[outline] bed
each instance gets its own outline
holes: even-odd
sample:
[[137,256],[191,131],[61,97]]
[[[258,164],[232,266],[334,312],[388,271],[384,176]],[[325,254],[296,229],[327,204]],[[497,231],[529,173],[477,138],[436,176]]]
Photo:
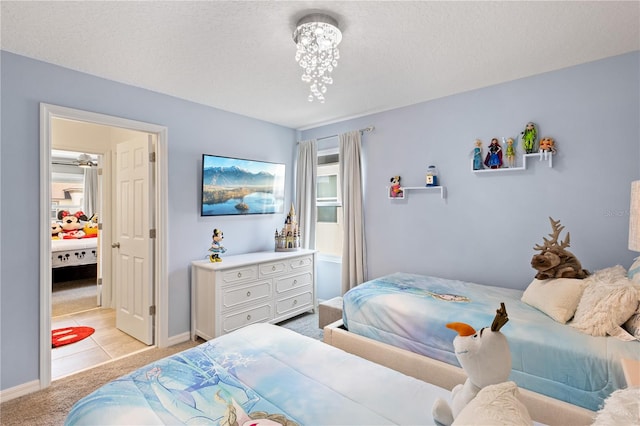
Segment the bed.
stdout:
[[[279,326],[259,322],[211,340],[198,346],[155,362],[108,383],[75,403],[68,415],[65,424],[220,424],[233,415],[241,426],[249,414],[255,418],[266,417],[281,424],[320,425],[433,424],[431,409],[434,400],[439,397],[449,401],[450,391],[389,369]],[[253,420],[252,424],[269,424]]]
[[97,264],[97,238],[91,238],[67,239],[57,239],[51,240],[51,253],[52,259],[51,264],[53,269],[74,266]]
[[[325,338],[330,344],[341,345],[334,341],[355,338],[357,343],[349,342],[342,345],[362,346],[361,337],[366,341],[377,342],[436,361],[436,366],[454,366],[454,369],[444,369],[444,376],[458,377],[461,371],[451,345],[456,333],[444,326],[450,322],[465,322],[479,329],[490,324],[500,302],[505,302],[510,321],[502,330],[509,342],[513,363],[511,379],[522,388],[593,411],[598,410],[611,392],[626,386],[620,360],[624,358],[640,360],[640,341],[625,341],[612,337],[593,337],[555,320],[539,310],[521,301],[523,291],[435,277],[403,273],[395,273],[359,285],[343,295],[343,334],[339,329],[341,324],[334,324],[325,329]],[[452,386],[446,377],[433,383],[446,387]]]

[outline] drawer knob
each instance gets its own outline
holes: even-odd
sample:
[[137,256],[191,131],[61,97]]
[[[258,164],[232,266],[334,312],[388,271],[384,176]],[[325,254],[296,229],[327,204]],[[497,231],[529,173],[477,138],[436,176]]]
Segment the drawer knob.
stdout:
[[272,271],[275,271],[276,269],[275,265],[273,266],[272,267]]
[[297,303],[297,299],[294,299],[293,304],[294,305],[298,304]]
[[297,283],[297,279],[294,279],[293,284],[294,285],[298,284]]
[[238,272],[237,277],[240,278],[241,278],[242,274],[241,272]]
[[251,292],[249,291],[247,291],[247,295],[246,293],[247,297],[249,297],[251,296]]
[[247,321],[251,320],[251,315],[247,315]]

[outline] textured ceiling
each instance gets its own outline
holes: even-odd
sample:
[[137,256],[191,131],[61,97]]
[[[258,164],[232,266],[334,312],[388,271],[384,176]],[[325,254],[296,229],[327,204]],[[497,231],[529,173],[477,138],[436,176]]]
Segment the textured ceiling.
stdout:
[[[343,1],[325,2],[303,1],[122,1],[50,2],[1,0],[1,46],[4,50],[117,81],[293,128],[300,129],[417,103],[640,49],[640,1],[555,2],[490,1]],[[300,79],[302,69],[294,62],[295,46],[291,37],[296,21],[308,11],[327,11],[336,18],[343,33],[339,65],[333,73],[334,84],[328,87],[325,104],[307,102],[308,88]]]

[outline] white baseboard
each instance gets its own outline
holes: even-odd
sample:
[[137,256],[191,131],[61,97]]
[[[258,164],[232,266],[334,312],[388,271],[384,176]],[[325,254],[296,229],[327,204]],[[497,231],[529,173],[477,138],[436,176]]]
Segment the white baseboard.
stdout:
[[189,332],[184,332],[184,333],[169,337],[167,341],[167,346],[171,346],[188,341],[191,337]]
[[4,390],[0,391],[0,403],[2,403],[40,390],[40,380],[35,380]]

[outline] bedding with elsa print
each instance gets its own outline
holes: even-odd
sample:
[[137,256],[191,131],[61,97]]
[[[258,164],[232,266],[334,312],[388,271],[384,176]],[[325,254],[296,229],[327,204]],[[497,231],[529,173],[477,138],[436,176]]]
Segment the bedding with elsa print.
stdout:
[[446,323],[461,322],[469,324],[489,324],[496,306],[503,302],[508,306],[510,322],[504,333],[509,342],[513,363],[510,379],[520,387],[592,410],[597,411],[612,392],[626,386],[620,359],[625,358],[640,360],[640,341],[624,341],[611,336],[595,337],[584,333],[567,323],[562,323],[523,301],[523,291],[437,277],[399,272],[371,280],[357,286],[343,295],[343,322],[349,332],[458,366],[452,343],[455,332],[446,327]]
[[437,398],[449,399],[450,391],[404,375],[289,330],[272,324],[253,324],[143,367],[105,385],[76,403],[68,415],[65,425],[211,424],[216,425],[322,425],[433,424],[430,407]]

